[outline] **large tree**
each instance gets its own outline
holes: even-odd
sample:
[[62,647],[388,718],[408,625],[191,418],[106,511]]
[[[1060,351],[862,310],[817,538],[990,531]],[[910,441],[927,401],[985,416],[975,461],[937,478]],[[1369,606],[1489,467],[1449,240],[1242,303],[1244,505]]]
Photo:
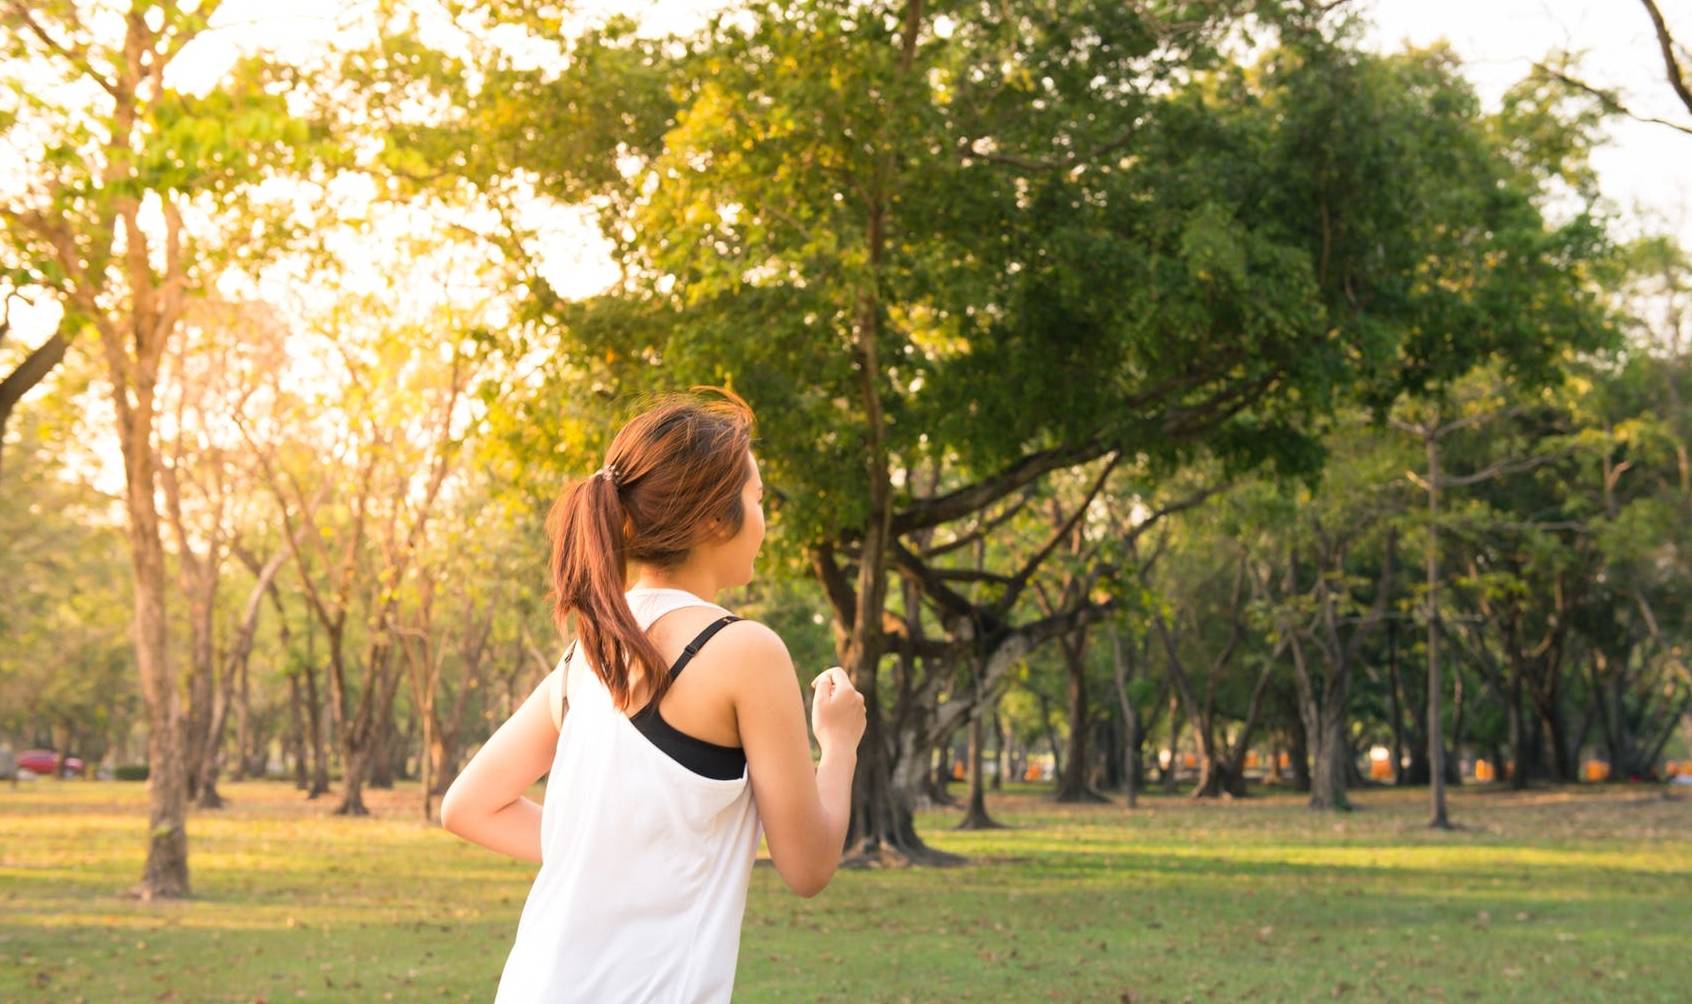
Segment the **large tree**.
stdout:
[[[1377,410],[1498,352],[1520,373],[1547,371],[1567,333],[1550,321],[1585,294],[1574,264],[1590,253],[1592,226],[1545,227],[1532,177],[1518,173],[1445,50],[1376,58],[1308,3],[1136,4],[1059,0],[1008,7],[790,0],[726,13],[686,40],[641,40],[618,20],[563,44],[547,65],[529,69],[492,44],[449,59],[413,42],[358,57],[362,67],[396,67],[433,87],[455,113],[419,121],[396,86],[376,110],[392,122],[387,156],[413,185],[494,193],[511,209],[480,234],[499,250],[529,308],[508,333],[514,353],[540,348],[548,384],[501,423],[527,451],[531,475],[584,469],[604,437],[590,419],[622,411],[619,394],[696,383],[731,383],[766,416],[759,446],[779,498],[783,567],[814,573],[832,609],[838,658],[870,698],[850,842],[866,854],[924,855],[893,781],[899,741],[889,731],[881,657],[942,655],[957,638],[933,638],[888,598],[895,569],[955,577],[967,548],[932,562],[902,558],[967,538],[1048,478],[1113,455],[1169,472],[1208,452],[1235,470],[1272,460],[1287,471],[1319,464],[1323,417],[1360,384]],[[551,287],[521,210],[524,199],[595,205],[622,272],[607,294],[571,303]],[[510,20],[542,39],[556,27],[547,4],[453,4],[472,38],[477,10]],[[1014,580],[1025,557],[1006,552],[984,575]],[[1009,622],[972,632],[978,648],[1000,637]],[[1523,294],[1548,308],[1516,317]],[[600,409],[584,386],[614,400]]]
[[165,547],[161,536],[155,440],[161,360],[177,338],[186,307],[235,257],[259,253],[273,231],[254,222],[258,184],[290,168],[309,138],[304,124],[290,116],[270,66],[261,60],[243,60],[203,96],[172,88],[167,72],[187,44],[205,31],[219,4],[140,3],[127,5],[114,20],[88,2],[0,3],[6,71],[0,80],[23,113],[7,117],[4,128],[17,145],[41,151],[25,187],[0,203],[5,238],[37,267],[31,279],[61,300],[66,331],[89,331],[100,352],[122,452],[134,588],[136,659],[148,716],[150,776],[148,850],[138,893],[146,898],[188,894],[185,764],[180,746],[180,705],[168,636]]

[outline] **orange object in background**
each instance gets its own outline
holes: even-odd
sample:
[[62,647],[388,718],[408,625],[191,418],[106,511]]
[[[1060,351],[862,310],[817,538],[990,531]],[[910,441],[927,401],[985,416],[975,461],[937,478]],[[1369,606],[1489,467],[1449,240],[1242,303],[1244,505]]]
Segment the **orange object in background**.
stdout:
[[1245,769],[1256,769],[1259,765],[1259,755],[1254,751],[1248,751],[1245,760]]
[[953,765],[951,774],[953,781],[961,781],[965,779],[966,775],[965,765],[960,760]]
[[1041,780],[1041,773],[1038,767],[1030,765],[1025,769],[1024,780],[1031,782]]
[[1279,754],[1279,767],[1283,770],[1289,770],[1291,766],[1290,754],[1284,751]]
[[1584,764],[1583,773],[1585,781],[1596,782],[1608,780],[1610,775],[1610,765],[1602,761],[1594,760],[1589,760]]
[[1197,768],[1197,759],[1195,754],[1191,753],[1184,753],[1182,756],[1182,766],[1186,768]]
[[1392,765],[1389,760],[1383,760],[1370,759],[1369,777],[1374,780],[1389,780],[1393,777]]
[[1489,760],[1479,759],[1475,762],[1474,771],[1475,779],[1479,782],[1489,782],[1497,780],[1495,768]]

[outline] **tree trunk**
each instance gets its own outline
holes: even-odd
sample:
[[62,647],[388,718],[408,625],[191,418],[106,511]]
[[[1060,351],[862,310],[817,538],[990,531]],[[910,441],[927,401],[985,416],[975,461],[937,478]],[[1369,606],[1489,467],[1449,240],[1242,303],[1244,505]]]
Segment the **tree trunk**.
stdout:
[[306,703],[312,753],[312,778],[307,796],[308,800],[313,800],[330,792],[329,746],[321,703],[318,693],[317,676],[313,662],[308,638],[308,658],[303,668],[307,705]]
[[1438,444],[1435,419],[1430,425],[1425,440],[1428,469],[1427,486],[1429,517],[1427,555],[1427,611],[1427,721],[1430,786],[1430,828],[1450,829],[1446,803],[1443,728],[1441,706],[1442,681],[1438,654],[1438,633],[1439,613],[1437,593],[1439,572],[1437,531],[1439,489]]
[[420,788],[422,795],[422,817],[427,823],[434,820],[435,773],[434,766],[439,740],[433,727],[434,708],[427,703],[418,710],[422,732],[422,751],[419,758]]
[[1576,758],[1568,740],[1566,721],[1560,702],[1554,700],[1537,708],[1542,722],[1550,755],[1550,765],[1555,780],[1560,783],[1571,783],[1578,779],[1578,770],[1574,762]]
[[894,784],[891,759],[885,751],[886,739],[873,687],[865,696],[868,721],[860,750],[853,786],[853,820],[848,829],[848,857],[856,863],[902,864],[959,864],[963,858],[930,847],[919,838],[914,828],[914,805],[910,792]]
[[274,709],[263,715],[252,715],[249,721],[249,731],[244,753],[242,778],[267,778],[271,743],[278,729],[280,715]]
[[1348,810],[1352,807],[1347,796],[1347,768],[1350,761],[1351,748],[1346,735],[1346,722],[1344,708],[1323,708],[1316,734],[1318,738],[1312,761],[1309,808],[1321,810]]
[[[878,345],[883,311],[873,282],[864,288],[854,319],[851,352],[864,418],[865,444],[864,457],[869,511],[859,532],[856,585],[848,588],[829,548],[820,552],[815,563],[835,610],[837,659],[866,700],[867,720],[853,782],[852,813],[846,840],[847,854],[860,859],[904,863],[941,863],[960,859],[929,848],[916,834],[909,792],[900,792],[893,783],[892,738],[882,714],[878,682],[880,661],[886,647],[883,626],[886,603],[894,505],[886,431],[878,381],[882,378]],[[888,204],[879,190],[868,199],[864,243],[869,273],[878,275],[883,258]]]
[[1054,778],[1062,777],[1064,772],[1063,749],[1051,720],[1050,703],[1044,693],[1037,692],[1036,695],[1041,714],[1041,721],[1053,759],[1053,772]]
[[1006,729],[999,712],[999,702],[995,701],[992,711],[994,742],[994,756],[995,770],[991,786],[994,791],[1002,793],[1004,780],[1007,771],[1006,742]]
[[201,754],[201,760],[196,769],[199,776],[199,793],[196,803],[197,807],[207,809],[220,809],[226,804],[216,786],[224,745],[223,740],[229,707],[233,699],[234,665],[226,665],[221,686],[214,696],[210,723]]
[[1136,807],[1141,778],[1141,748],[1143,740],[1141,720],[1137,708],[1131,698],[1129,687],[1134,674],[1134,665],[1130,662],[1119,631],[1113,626],[1108,629],[1112,648],[1113,666],[1113,677],[1124,724],[1123,753],[1123,787],[1126,807],[1131,809]]
[[371,789],[391,790],[394,785],[393,751],[399,742],[391,709],[388,713],[379,715],[375,725],[369,770],[366,783]]
[[[235,769],[232,773],[232,780],[241,781],[254,772],[251,767],[254,757],[252,751],[254,745],[250,722],[249,659],[242,659],[239,666],[236,695],[236,740],[237,756]],[[262,767],[258,772],[262,774]]]
[[[1529,767],[1532,757],[1529,747],[1529,738],[1523,715],[1520,674],[1513,670],[1506,707],[1507,731],[1512,761],[1507,767],[1509,789],[1519,791],[1527,788],[1529,777]],[[1506,769],[1506,765],[1501,764],[1500,769]]]
[[922,782],[924,786],[923,794],[932,805],[957,808],[960,804],[950,791],[952,758],[955,741],[953,736],[947,735],[934,747],[927,751],[922,764],[924,768]]
[[287,676],[290,702],[290,720],[289,743],[294,751],[294,767],[295,787],[299,790],[307,790],[309,786],[308,773],[308,748],[306,740],[306,730],[303,718],[301,691],[298,672],[289,672]]
[[1226,761],[1221,753],[1214,732],[1214,718],[1208,714],[1195,719],[1193,731],[1197,750],[1199,769],[1199,778],[1190,794],[1192,798],[1213,798],[1232,793],[1235,787],[1234,779],[1230,777]]
[[[188,711],[183,722],[184,733],[182,747],[188,798],[196,801],[200,798],[201,767],[208,742],[213,711],[214,671],[212,610],[216,594],[215,583],[184,581],[184,590],[188,598],[188,622],[190,630],[189,695]],[[182,578],[190,580],[192,575],[185,571]]]
[[1453,705],[1451,738],[1445,763],[1447,784],[1456,787],[1462,785],[1461,766],[1461,749],[1463,740],[1466,708],[1467,707],[1464,676],[1460,665],[1454,668],[1452,701]]
[[968,758],[969,794],[965,815],[956,828],[966,830],[995,829],[1004,828],[1004,825],[991,818],[985,804],[985,786],[983,774],[984,757],[983,753],[984,735],[983,713],[978,704],[978,710],[970,716],[968,728]]
[[1289,765],[1293,774],[1293,786],[1295,791],[1308,792],[1312,790],[1313,783],[1311,775],[1308,732],[1299,716],[1292,716],[1288,726],[1289,745]]
[[1161,763],[1160,783],[1166,793],[1174,793],[1178,782],[1178,771],[1180,754],[1179,745],[1180,734],[1183,728],[1181,704],[1179,695],[1171,691],[1168,701],[1168,743],[1169,757],[1167,763]]
[[437,729],[430,739],[428,745],[430,753],[424,759],[430,763],[430,769],[433,780],[432,789],[436,796],[444,795],[459,773],[459,746],[457,734],[449,736]]
[[362,792],[373,748],[367,743],[345,744],[344,751],[343,797],[341,802],[334,811],[335,815],[368,816],[369,812],[362,799]]
[[[190,893],[188,862],[186,766],[181,745],[183,722],[176,681],[169,658],[166,566],[156,501],[157,489],[152,435],[155,410],[152,379],[156,376],[156,364],[142,366],[134,386],[129,388],[122,372],[111,373],[126,475],[126,504],[131,551],[136,658],[148,723],[148,845],[138,895],[144,900],[185,897]],[[128,353],[109,344],[119,337],[103,333],[110,355]]]
[[1412,699],[1414,695],[1423,692],[1420,688],[1425,687],[1425,679],[1416,677],[1413,665],[1403,665],[1400,674],[1403,685],[1402,703],[1405,709],[1405,728],[1409,763],[1404,776],[1406,784],[1416,786],[1425,785],[1428,781],[1427,739],[1425,714],[1425,698],[1421,704]]
[[1086,657],[1087,629],[1081,628],[1072,637],[1059,639],[1066,669],[1067,705],[1070,730],[1067,754],[1064,758],[1065,769],[1059,774],[1055,799],[1067,803],[1095,803],[1109,801],[1105,797],[1092,789],[1088,783],[1087,772],[1090,765],[1088,742],[1091,719],[1091,708],[1086,682]]
[[1399,663],[1398,627],[1396,619],[1389,619],[1387,623],[1388,639],[1388,659],[1390,690],[1390,723],[1392,736],[1391,747],[1393,782],[1396,787],[1406,785],[1405,766],[1406,739],[1403,720],[1404,716],[1401,697],[1403,684]]
[[[362,792],[378,760],[386,757],[386,745],[381,737],[385,721],[391,727],[394,697],[401,673],[388,664],[392,651],[378,646],[366,656],[372,665],[366,672],[367,690],[360,698],[359,708],[351,720],[342,719],[342,739],[344,776],[342,800],[335,810],[336,815],[366,816],[369,812],[362,799]],[[343,676],[337,668],[336,678]],[[339,688],[332,688],[333,697]]]
[[886,556],[892,511],[877,394],[873,384],[875,378],[873,337],[860,336],[857,352],[866,404],[872,411],[872,445],[866,473],[871,482],[872,512],[859,547],[856,588],[835,559],[831,545],[820,546],[811,553],[812,566],[833,608],[837,660],[866,701],[866,723],[853,779],[851,814],[845,844],[845,859],[855,864],[948,864],[962,862],[961,857],[928,847],[917,835],[914,824],[914,791],[895,783],[891,745],[895,741],[882,710],[878,678],[884,639],[880,623],[885,612]]
[[1289,636],[1295,671],[1296,695],[1300,730],[1309,749],[1308,807],[1315,810],[1347,810],[1351,808],[1346,794],[1349,778],[1346,769],[1350,752],[1345,730],[1344,675],[1332,665],[1328,666],[1327,674],[1323,680],[1314,680],[1306,663],[1303,644],[1296,638]]

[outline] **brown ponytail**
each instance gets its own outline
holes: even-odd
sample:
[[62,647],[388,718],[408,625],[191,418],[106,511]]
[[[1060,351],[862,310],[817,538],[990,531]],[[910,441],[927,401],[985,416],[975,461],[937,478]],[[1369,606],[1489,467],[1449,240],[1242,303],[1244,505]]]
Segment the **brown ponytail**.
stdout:
[[638,663],[649,686],[651,703],[661,698],[670,680],[662,657],[635,620],[625,598],[627,562],[635,561],[667,568],[680,564],[695,545],[717,532],[730,536],[738,532],[744,515],[739,496],[751,472],[747,456],[755,423],[749,406],[731,391],[698,387],[718,393],[720,401],[689,395],[663,396],[629,421],[613,439],[601,471],[571,483],[551,509],[548,519],[555,621],[562,631],[573,610],[580,647],[620,708],[628,709],[632,692],[631,667]]

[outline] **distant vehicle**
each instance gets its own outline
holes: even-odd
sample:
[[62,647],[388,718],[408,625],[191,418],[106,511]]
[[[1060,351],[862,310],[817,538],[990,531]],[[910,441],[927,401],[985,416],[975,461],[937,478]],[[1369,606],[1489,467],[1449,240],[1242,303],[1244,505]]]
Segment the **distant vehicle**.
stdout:
[[18,768],[26,769],[37,775],[56,775],[63,778],[79,776],[83,773],[85,765],[83,759],[73,756],[61,756],[57,751],[42,749],[30,749],[18,754],[16,759]]

